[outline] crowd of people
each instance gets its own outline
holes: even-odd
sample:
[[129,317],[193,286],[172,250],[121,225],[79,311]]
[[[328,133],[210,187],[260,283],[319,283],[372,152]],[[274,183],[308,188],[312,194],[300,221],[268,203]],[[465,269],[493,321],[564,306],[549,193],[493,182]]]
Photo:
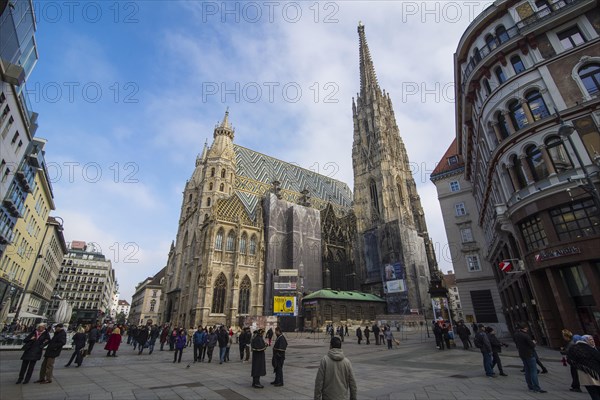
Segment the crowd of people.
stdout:
[[[127,335],[127,343],[141,356],[146,348],[149,354],[153,353],[157,340],[160,344],[160,351],[173,351],[173,363],[181,363],[184,350],[193,347],[193,362],[212,362],[215,348],[219,349],[216,356],[221,364],[230,362],[230,349],[234,343],[239,345],[240,363],[251,362],[252,387],[259,389],[264,388],[259,379],[266,375],[266,350],[272,346],[272,364],[275,380],[270,383],[277,387],[284,385],[283,369],[288,343],[280,328],[264,330],[260,328],[251,333],[250,327],[238,328],[236,332],[222,325],[186,329],[165,324],[160,326],[150,323],[144,325],[127,327],[115,324],[77,326],[72,337],[73,351],[64,367],[70,367],[73,363],[80,368],[85,358],[91,354],[96,343],[105,343],[106,357],[116,357],[122,342],[122,335]],[[510,346],[498,338],[493,327],[472,323],[473,334],[463,320],[452,324],[442,320],[434,321],[432,326],[437,350],[450,349],[455,334],[460,338],[465,350],[476,348],[482,353],[485,376],[496,378],[494,368],[498,368],[499,376],[506,376],[500,357],[502,348]],[[57,324],[52,327],[42,323],[30,331],[24,341],[21,367],[16,384],[27,384],[31,380],[37,361],[43,360],[36,383],[47,384],[53,381],[54,362],[68,341],[64,324]],[[356,386],[350,361],[342,354],[341,345],[348,333],[348,327],[343,325],[336,327],[330,325],[325,329],[330,337],[330,349],[321,361],[315,383],[314,399],[340,398],[349,394],[351,399],[356,398]],[[562,330],[565,346],[562,350],[564,366],[569,365],[572,381],[570,391],[581,392],[581,386],[585,387],[593,400],[600,400],[600,353],[592,336],[574,334],[567,330]],[[521,323],[515,327],[513,339],[523,366],[526,384],[531,392],[546,393],[540,386],[538,374],[549,373],[536,352],[536,341],[530,333],[527,324]],[[394,337],[390,325],[375,325],[356,328],[356,336],[360,345],[364,336],[368,345],[372,333],[376,346],[387,343],[388,349],[399,343]]]

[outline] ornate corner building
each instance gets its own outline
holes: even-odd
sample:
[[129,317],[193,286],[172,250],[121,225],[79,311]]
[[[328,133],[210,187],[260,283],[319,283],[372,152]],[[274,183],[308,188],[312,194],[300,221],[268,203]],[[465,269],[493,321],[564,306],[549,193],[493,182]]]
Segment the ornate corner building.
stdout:
[[512,327],[516,322],[527,321],[539,342],[555,347],[562,346],[561,329],[566,328],[578,333],[590,333],[600,340],[600,198],[598,194],[600,137],[600,8],[596,0],[506,0],[495,2],[473,21],[461,38],[455,56],[457,153],[464,159],[464,178],[471,182],[476,208],[470,211],[483,231],[485,242],[483,253],[492,265],[507,323]]
[[[213,143],[196,159],[196,168],[185,186],[177,236],[168,255],[162,300],[162,321],[184,326],[221,324],[237,325],[247,316],[273,315],[274,295],[285,283],[278,280],[277,271],[283,269],[298,270],[295,285],[288,287],[297,296],[313,293],[325,288],[343,291],[363,290],[386,298],[388,313],[408,314],[428,303],[429,272],[437,268],[416,186],[410,171],[408,157],[397,128],[390,97],[379,89],[362,24],[359,28],[361,92],[353,105],[354,129],[353,164],[355,176],[355,196],[346,184],[333,179],[234,144],[234,133],[227,111],[221,124],[215,128]],[[347,318],[357,319],[357,307],[351,307]]]

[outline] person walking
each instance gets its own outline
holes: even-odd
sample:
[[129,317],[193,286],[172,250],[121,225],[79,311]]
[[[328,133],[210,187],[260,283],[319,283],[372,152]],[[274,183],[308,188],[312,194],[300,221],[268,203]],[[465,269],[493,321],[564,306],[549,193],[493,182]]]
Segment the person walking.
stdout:
[[148,343],[147,344],[149,337],[149,326],[141,326],[138,330],[136,338],[139,348],[138,355],[141,355],[145,346],[147,347]]
[[175,349],[175,345],[176,339],[178,335],[178,330],[177,328],[173,328],[172,332],[170,333],[169,342],[169,351],[173,351]]
[[440,350],[444,350],[444,346],[443,335],[442,329],[439,324],[434,321],[433,324],[433,328],[432,328],[436,343],[436,347]]
[[212,327],[209,327],[209,332],[207,336],[207,349],[208,363],[210,363],[212,359],[214,349],[217,344],[218,341],[217,334],[214,332]]
[[580,385],[584,385],[592,400],[600,400],[600,352],[593,346],[594,342],[590,335],[579,336],[574,334],[573,338],[574,344],[570,346],[566,356],[571,366],[576,368]]
[[502,342],[497,338],[495,334],[495,330],[491,327],[486,327],[485,330],[491,345],[492,351],[492,364],[491,366],[493,371],[494,366],[498,365],[499,375],[502,376],[509,376],[504,373],[501,361],[499,355],[503,346],[508,348],[508,344]]
[[368,327],[367,325],[364,329],[364,335],[366,340],[366,344],[369,345],[370,343],[369,336],[370,338],[370,332]]
[[457,333],[463,344],[464,350],[468,350],[472,346],[469,338],[471,334],[471,332],[467,326],[465,325],[463,320],[460,320],[457,326]]
[[528,332],[528,326],[524,323],[519,323],[516,328],[517,329],[514,335],[514,341],[518,350],[519,354],[524,366],[526,383],[530,391],[541,393],[547,393],[539,385],[538,376],[538,372],[536,364],[535,352],[536,342],[532,339]]
[[271,346],[271,344],[273,336],[273,329],[271,328],[270,327],[266,333],[265,337],[268,341],[268,346]]
[[55,358],[59,356],[67,339],[66,332],[62,323],[60,323],[55,326],[54,334],[48,343],[40,371],[38,383],[46,384],[48,383],[52,383],[53,377],[53,370]]
[[160,330],[156,324],[154,324],[150,330],[150,336],[148,344],[149,354],[152,354],[155,346],[156,341],[158,338],[160,334]]
[[233,335],[231,331],[230,331],[228,335],[228,341],[226,347],[224,359],[224,362],[229,362],[230,360],[230,356],[229,358],[230,353],[230,349],[234,339],[233,340]]
[[562,329],[562,336],[566,343],[565,347],[561,348],[561,354],[567,358],[562,361],[569,364],[570,368],[570,372],[572,379],[571,387],[569,390],[573,392],[581,392],[581,389],[577,369],[569,361],[568,356],[568,352],[571,346],[573,346],[575,342],[573,341],[574,336],[572,332],[566,329]]
[[73,336],[72,340],[74,347],[74,351],[65,367],[69,367],[74,359],[77,367],[81,366],[84,356],[85,351],[86,339],[85,328],[82,326],[80,326],[77,331],[77,333]]
[[167,324],[165,324],[162,329],[160,335],[160,351],[163,351],[164,347],[164,345],[169,337],[170,330],[170,326]]
[[348,399],[348,391],[350,400],[357,400],[357,387],[350,360],[346,358],[341,348],[342,344],[340,338],[334,337],[330,343],[330,348],[326,356],[322,357],[315,381],[314,400],[343,399]]
[[175,339],[175,347],[174,358],[173,363],[177,362],[180,363],[181,361],[183,349],[186,347],[186,341],[187,338],[185,330],[182,327]]
[[238,341],[240,357],[240,360],[243,364],[244,360],[244,356],[246,349],[246,344],[249,344],[249,340],[247,343],[246,336],[246,328],[244,327],[239,335]]
[[99,336],[99,332],[98,325],[93,325],[88,333],[88,348],[86,353],[87,355],[91,355],[92,350],[94,346],[98,340]]
[[113,357],[119,357],[115,354],[119,349],[122,340],[121,331],[119,327],[115,327],[112,331],[109,336],[104,349],[108,350],[107,357],[111,356],[111,351]]
[[219,329],[217,333],[217,338],[219,349],[219,360],[220,360],[219,364],[221,364],[225,361],[225,357],[228,341],[229,343],[229,335],[225,328],[226,327],[222,325]]
[[362,339],[362,332],[360,326],[356,329],[356,335],[357,337],[358,343],[360,346]]
[[266,362],[265,351],[267,347],[263,337],[264,329],[260,328],[255,334],[251,341],[252,355],[252,362],[251,375],[253,379],[252,387],[261,389],[265,387],[260,383],[260,377],[266,375]]
[[372,330],[375,340],[375,344],[378,345],[380,344],[380,340],[379,335],[380,329],[376,323],[372,325]]
[[201,360],[201,351],[204,341],[204,332],[202,328],[203,327],[199,325],[196,331],[193,336],[194,352],[194,363]]
[[491,344],[487,335],[485,331],[485,326],[482,324],[478,324],[478,331],[475,336],[474,341],[475,346],[480,349],[483,359],[483,364],[486,376],[491,377],[496,377],[496,375],[493,371],[492,366],[492,349]]
[[35,365],[41,358],[43,353],[43,349],[50,340],[50,336],[46,329],[46,324],[42,323],[37,326],[36,330],[32,331],[24,340],[23,353],[21,357],[22,363],[18,379],[15,384],[26,384],[30,381]]
[[387,348],[389,349],[393,349],[393,341],[395,341],[390,327],[388,326],[389,327],[384,327],[384,332],[383,330],[384,337],[387,342]]
[[285,354],[288,344],[286,339],[282,332],[280,327],[276,327],[275,330],[276,339],[273,348],[273,352],[272,365],[274,369],[275,375],[275,380],[271,384],[278,387],[283,385],[283,366],[285,358]]

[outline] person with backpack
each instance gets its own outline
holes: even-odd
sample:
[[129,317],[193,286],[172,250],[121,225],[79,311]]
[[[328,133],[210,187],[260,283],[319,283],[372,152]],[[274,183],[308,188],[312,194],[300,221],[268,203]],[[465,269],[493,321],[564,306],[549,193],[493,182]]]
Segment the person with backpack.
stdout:
[[491,345],[492,351],[492,371],[494,366],[498,365],[499,375],[502,376],[509,376],[504,373],[501,361],[499,355],[503,346],[508,348],[508,344],[502,342],[497,338],[495,334],[495,330],[491,327],[486,327],[485,330]]
[[475,346],[480,349],[483,359],[483,363],[486,376],[495,378],[497,375],[493,371],[492,365],[493,355],[491,344],[487,335],[485,331],[485,327],[481,322],[478,326],[478,330],[475,336],[474,341]]

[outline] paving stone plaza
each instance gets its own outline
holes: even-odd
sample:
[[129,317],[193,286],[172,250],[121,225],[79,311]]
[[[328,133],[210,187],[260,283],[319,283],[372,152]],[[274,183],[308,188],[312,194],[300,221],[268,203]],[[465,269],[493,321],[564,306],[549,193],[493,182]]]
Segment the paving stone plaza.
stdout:
[[[193,349],[185,348],[181,364],[172,364],[173,353],[165,350],[139,355],[124,340],[116,358],[107,357],[102,344],[97,344],[91,356],[86,358],[80,368],[64,367],[72,352],[67,349],[56,359],[53,384],[39,384],[15,385],[20,365],[21,351],[0,350],[0,399],[19,400],[89,399],[94,400],[114,399],[131,400],[172,399],[313,399],[314,383],[320,359],[328,351],[328,340],[322,335],[287,333],[289,344],[284,369],[284,387],[269,386],[274,376],[270,367],[271,349],[267,350],[267,375],[261,379],[265,389],[251,388],[250,363],[240,363],[238,346],[232,345],[230,362],[222,365],[217,362],[193,364]],[[352,362],[358,389],[358,399],[402,400],[407,399],[458,399],[462,400],[491,399],[589,399],[588,393],[573,393],[569,391],[570,379],[569,368],[562,365],[560,352],[544,348],[538,348],[539,356],[550,372],[540,375],[540,386],[549,392],[544,394],[528,392],[521,369],[522,365],[511,339],[505,340],[511,346],[502,352],[501,357],[507,377],[487,378],[483,371],[481,355],[478,350],[466,351],[461,348],[442,351],[435,349],[433,334],[429,339],[424,331],[401,335],[401,344],[390,351],[383,345],[358,345],[353,336],[347,337],[341,349]],[[32,381],[36,380],[41,362],[37,362]]]

